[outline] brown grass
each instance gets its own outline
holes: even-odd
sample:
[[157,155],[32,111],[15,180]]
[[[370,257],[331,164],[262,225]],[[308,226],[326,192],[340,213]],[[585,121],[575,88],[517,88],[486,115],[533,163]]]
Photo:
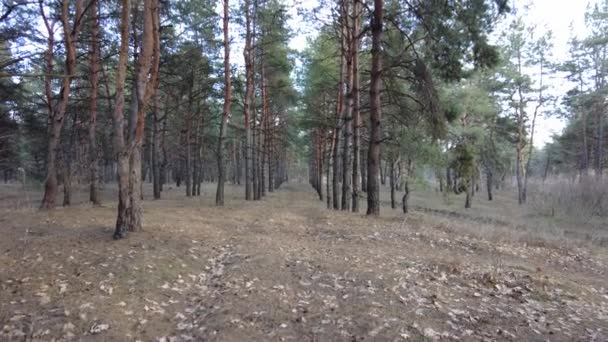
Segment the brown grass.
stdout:
[[[90,341],[129,340],[153,341],[163,338],[221,341],[267,340],[327,341],[426,339],[562,340],[604,338],[605,319],[608,315],[608,299],[604,289],[608,257],[585,248],[525,245],[515,240],[493,238],[485,226],[473,220],[417,211],[404,218],[400,213],[383,206],[381,219],[368,219],[361,214],[327,211],[305,185],[289,185],[260,202],[243,202],[241,188],[228,186],[227,207],[213,207],[213,186],[206,186],[204,197],[185,199],[181,189],[166,189],[163,200],[144,202],[145,230],[122,241],[111,241],[115,209],[110,187],[104,192],[105,206],[96,208],[83,203],[51,212],[36,212],[31,204],[16,208],[4,203],[1,210],[0,271],[0,339],[24,340],[78,339]],[[107,324],[109,329],[93,334],[91,326]],[[11,197],[11,189],[0,188],[3,198]]]

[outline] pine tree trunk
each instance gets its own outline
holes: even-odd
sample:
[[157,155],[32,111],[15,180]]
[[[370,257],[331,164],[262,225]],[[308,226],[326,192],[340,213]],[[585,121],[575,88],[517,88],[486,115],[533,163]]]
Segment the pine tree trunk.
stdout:
[[159,148],[160,150],[161,126],[161,120],[159,117],[158,96],[158,91],[156,91],[153,98],[153,110],[152,108],[153,116],[152,141],[152,172],[153,194],[153,199],[161,199],[161,170],[159,157],[160,153]]
[[119,203],[116,228],[114,238],[118,239],[126,236],[127,231],[138,231],[142,229],[141,206],[142,191],[141,166],[145,119],[147,104],[158,84],[158,73],[160,45],[159,34],[159,10],[157,0],[144,0],[142,44],[137,63],[136,87],[137,99],[131,106],[137,105],[136,118],[131,117],[131,122],[134,122],[127,144],[124,143],[123,129],[124,121],[123,111],[124,107],[124,81],[126,77],[126,67],[128,60],[128,22],[130,9],[124,7],[130,7],[128,0],[123,0],[123,8],[121,14],[121,45],[116,85],[117,93],[117,103],[113,117],[115,129],[114,134],[118,153],[119,175]]
[[486,182],[487,180],[486,186],[487,190],[488,200],[491,201],[493,200],[492,187],[493,189],[493,174],[492,170],[488,168],[486,172]]
[[466,184],[466,190],[465,205],[465,209],[467,209],[471,208],[472,204],[473,191],[474,187],[474,182],[471,176],[471,179],[465,180]]
[[345,77],[346,89],[346,101],[344,111],[344,119],[342,157],[342,185],[341,210],[350,211],[352,198],[352,191],[351,187],[352,177],[350,147],[352,135],[353,91],[353,82],[352,56],[351,52],[352,46],[352,31],[349,26],[351,25],[348,2],[344,0],[342,3],[342,23],[343,47],[341,52],[346,62],[346,73]]
[[[334,210],[340,210],[340,199],[339,184],[341,176],[340,171],[340,157],[339,153],[340,149],[340,138],[343,118],[344,110],[344,94],[343,89],[345,77],[345,71],[346,63],[344,55],[341,55],[339,79],[336,107],[335,132],[334,136],[332,160],[332,169],[333,177],[332,181],[333,205]],[[342,50],[344,50],[345,40],[343,36],[342,41]]]
[[361,188],[362,192],[367,193],[367,151],[362,149],[360,154],[361,160],[360,164],[361,174]]
[[390,189],[391,207],[392,209],[396,209],[396,177],[395,162],[391,160],[388,161],[389,165],[390,175],[389,179],[390,185]]
[[409,181],[406,175],[406,179],[404,183],[404,193],[402,199],[402,210],[404,214],[407,214],[409,211],[409,202],[410,192],[409,185]]
[[98,192],[99,172],[98,150],[96,136],[97,110],[98,80],[99,81],[99,20],[98,16],[99,6],[99,0],[92,0],[92,23],[90,61],[90,77],[91,91],[89,107],[90,116],[89,121],[90,178],[90,192],[89,201],[95,205],[100,205],[101,203]]
[[72,28],[69,22],[69,0],[62,0],[61,17],[61,21],[63,29],[66,54],[65,63],[65,74],[63,78],[58,102],[53,107],[52,102],[53,96],[51,90],[51,76],[53,69],[53,48],[54,40],[51,36],[55,33],[51,23],[50,25],[41,7],[44,22],[49,35],[46,55],[47,69],[47,76],[45,78],[45,91],[47,99],[50,120],[48,132],[47,167],[44,190],[44,195],[41,204],[40,209],[54,209],[58,190],[57,171],[57,156],[61,133],[64,123],[64,119],[70,93],[71,82],[75,74],[76,58],[76,46],[82,17],[84,13],[84,0],[76,0],[76,11],[74,17],[74,24]]
[[380,88],[381,90],[382,64],[382,56],[381,45],[383,34],[383,0],[374,0],[374,10],[371,22],[372,42],[371,54],[372,60],[370,87],[370,137],[367,162],[367,189],[368,193],[367,200],[367,215],[379,216],[380,212],[380,190],[379,179],[380,157],[382,136],[381,119],[382,113]]
[[218,172],[218,180],[216,196],[216,206],[224,206],[224,185],[226,174],[224,159],[224,141],[226,137],[227,124],[230,113],[231,91],[230,66],[230,58],[229,23],[229,0],[224,0],[223,9],[223,25],[224,47],[224,104],[219,136],[217,156]]
[[327,209],[332,209],[332,196],[330,182],[331,172],[330,174],[331,168],[331,157],[332,145],[333,137],[329,136],[328,138],[330,142],[324,151],[324,156],[326,160],[325,174],[326,182],[326,203]]
[[360,100],[359,61],[359,48],[360,40],[359,36],[360,32],[361,0],[353,0],[353,21],[351,39],[352,77],[352,97],[353,135],[353,154],[352,177],[352,212],[359,212],[359,203],[361,183],[359,172],[361,162],[360,135],[361,118],[360,113]]
[[250,147],[252,159],[251,160],[252,185],[253,199],[258,200],[260,199],[259,192],[259,186],[258,159],[257,140],[258,133],[255,122],[256,122],[257,115],[254,110],[253,120],[252,125],[253,125],[252,130],[252,142]]
[[63,171],[63,184],[64,194],[62,206],[66,207],[71,205],[71,171],[71,167],[70,162],[66,160],[64,164]]
[[252,46],[252,42],[253,38],[251,32],[252,19],[251,16],[250,0],[245,0],[246,33],[245,44],[245,49],[243,52],[245,60],[245,101],[244,105],[245,119],[245,199],[249,201],[253,199],[253,151],[251,129],[251,110],[254,102],[255,74],[254,56]]

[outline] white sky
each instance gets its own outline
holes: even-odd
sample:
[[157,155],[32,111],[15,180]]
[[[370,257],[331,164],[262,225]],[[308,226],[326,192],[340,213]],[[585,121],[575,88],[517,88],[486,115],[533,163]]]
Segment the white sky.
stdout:
[[[521,0],[516,0],[513,6],[515,10],[524,15],[527,25],[536,25],[541,32],[547,29],[551,30],[554,38],[553,42],[554,46],[553,52],[554,62],[562,62],[568,58],[568,40],[574,36],[582,37],[586,34],[584,22],[584,13],[589,3],[596,3],[596,0],[533,0],[529,1]],[[558,118],[547,115],[546,112],[538,118],[535,141],[535,146],[540,147],[551,141],[552,134],[561,132],[564,127],[565,123]],[[559,97],[573,87],[560,74],[557,77],[549,81],[550,92]],[[527,4],[531,4],[530,8],[524,12],[523,7]],[[545,109],[550,112],[550,107]]]

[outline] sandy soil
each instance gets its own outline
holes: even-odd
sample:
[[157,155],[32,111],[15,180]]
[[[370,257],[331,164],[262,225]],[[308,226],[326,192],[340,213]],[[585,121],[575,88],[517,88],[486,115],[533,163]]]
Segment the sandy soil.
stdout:
[[5,202],[15,200],[4,192],[0,212],[0,340],[51,341],[75,340],[96,341],[396,341],[454,340],[475,341],[608,341],[608,256],[605,249],[558,247],[551,244],[500,241],[458,230],[459,225],[471,225],[470,221],[459,222],[418,211],[404,217],[383,207],[383,218],[370,219],[358,214],[328,211],[304,185],[289,185],[260,202],[248,202],[238,198],[243,190],[230,187],[226,208],[213,207],[211,192],[200,198],[185,199],[177,188],[167,192],[167,199],[145,202],[145,231],[118,242],[111,240],[115,209],[111,201],[98,208],[83,204],[48,212],[13,207]]

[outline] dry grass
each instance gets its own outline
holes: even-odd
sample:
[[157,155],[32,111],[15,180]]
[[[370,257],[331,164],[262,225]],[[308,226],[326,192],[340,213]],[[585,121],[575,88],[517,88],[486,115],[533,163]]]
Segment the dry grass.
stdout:
[[[230,341],[257,340],[289,341],[416,340],[573,340],[603,340],[608,312],[608,294],[605,288],[608,256],[586,249],[522,244],[514,240],[492,238],[487,226],[468,219],[416,211],[406,217],[383,206],[383,218],[369,219],[360,214],[328,211],[304,185],[290,185],[260,202],[243,202],[241,188],[228,187],[226,208],[213,207],[213,186],[206,186],[204,197],[185,199],[181,189],[167,189],[163,200],[144,202],[145,230],[119,242],[110,240],[115,212],[111,189],[104,190],[105,207],[93,207],[83,203],[86,196],[75,196],[81,204],[51,212],[32,211],[32,203],[16,209],[5,203],[0,210],[0,264],[4,265],[0,276],[0,340],[82,340],[93,341],[126,340],[183,340]],[[0,188],[3,198],[11,197],[9,189]]]
[[[554,246],[585,247],[591,248],[608,246],[608,229],[604,209],[608,204],[608,186],[604,183],[589,183],[573,184],[563,180],[542,184],[533,182],[529,185],[528,204],[522,207],[517,204],[516,190],[512,188],[494,192],[494,201],[488,201],[484,190],[475,194],[472,209],[464,209],[464,195],[450,194],[446,196],[432,190],[415,189],[412,195],[411,202],[414,209],[442,219],[456,231],[464,230],[471,234],[502,241],[512,241],[535,245],[550,244]],[[385,202],[390,201],[386,190],[382,195]]]

